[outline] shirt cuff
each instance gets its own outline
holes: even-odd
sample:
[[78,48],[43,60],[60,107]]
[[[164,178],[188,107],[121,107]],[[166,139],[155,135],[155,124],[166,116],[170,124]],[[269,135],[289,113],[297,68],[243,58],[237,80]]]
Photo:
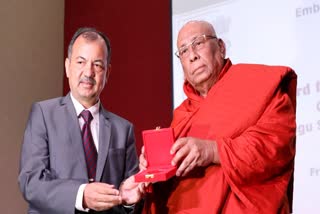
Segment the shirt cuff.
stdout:
[[75,208],[80,211],[89,212],[89,209],[88,208],[84,209],[83,206],[83,198],[84,190],[87,184],[81,184],[78,190],[76,200]]
[[122,204],[122,206],[129,209],[130,208],[134,208],[135,206],[135,204],[130,205],[126,205]]

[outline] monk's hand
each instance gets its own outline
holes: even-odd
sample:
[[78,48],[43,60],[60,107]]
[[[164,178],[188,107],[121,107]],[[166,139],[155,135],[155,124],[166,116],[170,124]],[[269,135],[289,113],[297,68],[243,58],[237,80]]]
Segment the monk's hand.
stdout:
[[120,196],[120,192],[116,189],[115,189],[114,185],[107,184],[105,183],[96,182],[94,183],[87,184],[84,190],[83,201],[83,206],[85,209],[88,208],[93,210],[100,211],[107,210],[113,207],[122,203],[121,197]]
[[147,161],[145,157],[145,151],[144,146],[142,146],[141,151],[141,153],[139,157],[139,167],[140,171],[142,170],[146,170],[147,166]]
[[145,184],[143,183],[139,183],[135,182],[134,177],[135,176],[132,176],[128,178],[120,185],[120,195],[122,199],[123,204],[126,205],[131,205],[136,203],[141,199],[145,192]]
[[210,164],[216,163],[219,161],[216,142],[210,140],[206,140],[190,137],[183,137],[185,138],[180,138],[175,142],[170,151],[174,156],[172,160],[172,166],[178,166],[177,173],[176,171],[176,176],[184,176],[188,174],[192,170],[196,167],[204,167]]

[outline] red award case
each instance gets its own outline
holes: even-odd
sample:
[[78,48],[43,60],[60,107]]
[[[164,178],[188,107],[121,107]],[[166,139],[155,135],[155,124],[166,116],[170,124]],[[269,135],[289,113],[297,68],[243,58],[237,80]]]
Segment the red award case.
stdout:
[[145,148],[145,153],[146,159],[148,163],[148,168],[145,170],[135,175],[135,182],[149,182],[164,181],[170,178],[175,175],[177,168],[171,165],[171,161],[174,156],[170,154],[170,150],[174,142],[174,136],[172,128],[165,128],[161,129],[146,130],[142,132],[144,146]]

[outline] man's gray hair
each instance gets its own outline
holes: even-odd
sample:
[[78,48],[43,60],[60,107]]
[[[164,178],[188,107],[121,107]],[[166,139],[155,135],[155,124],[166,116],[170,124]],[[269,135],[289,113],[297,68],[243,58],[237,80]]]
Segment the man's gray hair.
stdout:
[[86,39],[90,41],[94,41],[98,39],[99,37],[103,39],[106,45],[108,53],[107,54],[107,64],[109,64],[111,59],[111,46],[110,41],[107,36],[103,33],[99,31],[94,28],[88,27],[82,27],[84,28],[80,28],[76,31],[71,40],[68,47],[68,58],[71,59],[72,51],[73,46],[76,40],[79,36],[83,36]]

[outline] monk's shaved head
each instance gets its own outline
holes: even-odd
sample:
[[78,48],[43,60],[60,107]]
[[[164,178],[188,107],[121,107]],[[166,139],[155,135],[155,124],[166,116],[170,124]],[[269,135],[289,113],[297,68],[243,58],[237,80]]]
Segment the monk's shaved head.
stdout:
[[222,39],[217,37],[215,29],[209,22],[205,21],[194,20],[186,23],[181,29],[178,34],[177,43],[177,53],[183,68],[185,79],[187,81],[198,91],[200,95],[205,97],[210,89],[216,82],[225,62],[225,44]]

